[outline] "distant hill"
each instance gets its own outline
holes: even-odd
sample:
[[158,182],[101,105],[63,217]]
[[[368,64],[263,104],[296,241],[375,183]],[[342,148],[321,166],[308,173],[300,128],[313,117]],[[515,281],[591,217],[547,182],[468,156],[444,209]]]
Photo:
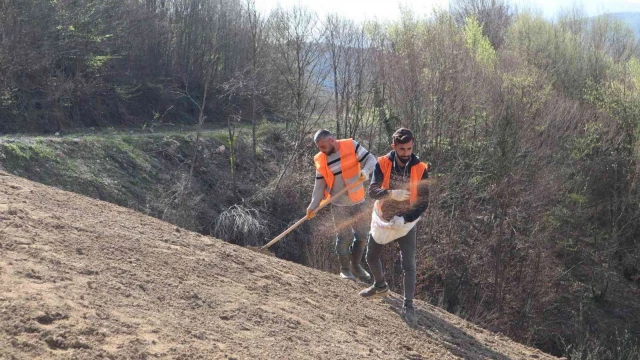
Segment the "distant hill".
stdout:
[[636,37],[640,37],[640,12],[623,12],[619,13],[615,13],[609,14],[623,21],[629,25],[635,33]]

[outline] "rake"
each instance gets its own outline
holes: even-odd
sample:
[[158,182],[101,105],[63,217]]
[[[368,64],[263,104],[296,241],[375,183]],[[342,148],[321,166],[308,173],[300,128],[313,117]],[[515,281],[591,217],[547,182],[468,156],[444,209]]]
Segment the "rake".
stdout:
[[[307,220],[307,217],[305,216],[292,225],[283,232],[268,243],[259,249],[262,252],[264,252],[270,247],[279,241],[291,232],[296,228]],[[335,199],[347,192],[349,190],[356,187],[361,184],[365,179],[361,178],[357,181],[347,186],[343,189],[334,195],[330,197],[328,201],[321,202],[320,206],[313,211],[314,216],[316,214],[323,208],[329,204]]]

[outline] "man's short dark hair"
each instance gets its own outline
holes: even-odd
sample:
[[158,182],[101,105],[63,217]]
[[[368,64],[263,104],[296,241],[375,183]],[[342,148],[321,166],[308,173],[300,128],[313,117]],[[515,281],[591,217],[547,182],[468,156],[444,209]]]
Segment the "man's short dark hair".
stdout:
[[328,130],[324,129],[321,129],[316,132],[314,136],[314,142],[317,143],[321,140],[332,138],[334,138],[333,134]]
[[410,142],[414,140],[414,138],[413,134],[410,129],[404,128],[398,128],[392,136],[393,144],[405,144]]

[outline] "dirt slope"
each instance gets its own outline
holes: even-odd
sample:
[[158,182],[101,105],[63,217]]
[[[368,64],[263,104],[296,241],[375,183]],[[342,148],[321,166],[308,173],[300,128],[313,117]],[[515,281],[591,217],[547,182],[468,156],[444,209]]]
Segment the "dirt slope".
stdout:
[[550,356],[479,328],[432,306],[418,302],[419,324],[411,329],[398,314],[402,302],[396,294],[387,300],[363,301],[357,293],[361,286],[341,281],[338,277],[178,229],[174,226],[130,210],[0,173],[0,359],[66,358],[81,359],[109,358],[256,359],[347,359],[370,358],[403,359],[542,359]]

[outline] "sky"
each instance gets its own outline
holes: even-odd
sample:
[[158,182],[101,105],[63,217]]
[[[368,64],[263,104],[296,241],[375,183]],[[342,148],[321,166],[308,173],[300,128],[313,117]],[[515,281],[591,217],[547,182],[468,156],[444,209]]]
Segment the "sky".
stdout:
[[[448,8],[449,0],[323,0],[255,0],[257,8],[265,13],[280,5],[286,8],[295,5],[302,5],[316,12],[321,16],[334,12],[357,21],[362,21],[367,19],[392,20],[399,18],[399,8],[401,4],[413,10],[415,14],[430,15],[434,7],[442,9]],[[580,0],[576,1],[568,0],[512,0],[511,3],[516,5],[520,8],[531,8],[539,10],[547,17],[551,19],[563,8],[567,8],[575,4],[582,6],[589,15],[596,15],[608,12],[640,12],[640,0]]]

